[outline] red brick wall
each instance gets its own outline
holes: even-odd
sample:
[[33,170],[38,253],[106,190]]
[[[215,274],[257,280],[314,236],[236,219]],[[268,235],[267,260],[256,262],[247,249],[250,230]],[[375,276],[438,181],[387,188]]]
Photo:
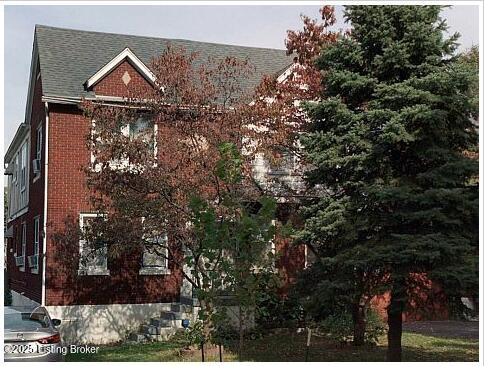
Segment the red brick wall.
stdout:
[[[133,92],[138,92],[141,90],[149,90],[152,86],[129,62],[125,60],[96,84],[92,88],[96,95],[124,97],[131,96]],[[125,72],[128,72],[131,79],[126,86],[122,79]]]
[[[406,310],[403,315],[403,321],[432,320],[445,320],[449,319],[449,310],[447,304],[447,298],[441,286],[437,283],[431,281],[423,274],[414,275],[414,282],[416,285],[410,293],[410,298],[406,306]],[[380,315],[383,319],[387,320],[387,308],[390,302],[390,293],[388,292],[382,295],[374,297],[371,301],[371,305]]]
[[[298,273],[304,269],[305,263],[305,249],[303,245],[293,245],[292,240],[291,239],[280,235],[276,235],[276,256],[277,260],[276,265],[280,277],[282,281],[282,286],[281,290],[282,294],[286,294],[291,285],[296,282]],[[299,226],[302,224],[300,219],[297,214],[297,208],[292,205],[286,205],[282,204],[277,208],[276,217],[281,223],[286,224],[290,221],[292,225]]]
[[[85,184],[85,176],[82,168],[90,164],[90,153],[86,146],[86,137],[89,132],[90,123],[75,106],[51,105],[49,111],[49,153],[48,220],[47,275],[47,305],[133,303],[168,302],[178,300],[181,281],[181,272],[170,263],[172,273],[168,275],[149,276],[137,274],[140,268],[141,253],[128,253],[125,257],[108,261],[109,276],[78,276],[79,250],[78,239],[73,229],[78,223],[79,213],[93,211],[88,199],[89,193]],[[73,219],[70,223],[65,220],[69,218]]]
[[[40,224],[41,230],[43,225],[44,191],[44,175],[45,131],[45,112],[44,105],[41,99],[42,95],[42,84],[41,77],[35,81],[32,109],[30,145],[29,166],[29,205],[28,212],[8,223],[9,227],[13,225],[14,229],[14,238],[8,240],[7,247],[7,264],[9,281],[11,289],[41,304],[42,296],[42,261],[39,257],[39,267],[38,274],[32,273],[31,269],[28,265],[27,257],[34,254],[34,218],[40,215]],[[14,259],[15,248],[21,248],[21,227],[22,222],[26,223],[27,231],[25,272],[21,272],[15,264],[15,257]],[[34,181],[34,176],[32,168],[32,160],[36,158],[37,134],[36,134],[38,126],[42,124],[42,136],[44,141],[42,143],[42,169],[40,177]],[[42,237],[39,237],[39,253],[42,254]]]
[[[77,233],[79,213],[92,211],[84,173],[82,169],[90,164],[90,153],[87,148],[86,137],[89,132],[90,122],[76,106],[49,103],[49,161],[48,178],[46,274],[46,305],[133,303],[167,302],[178,300],[182,278],[181,271],[173,266],[173,262],[169,263],[171,275],[155,276],[138,275],[142,253],[127,253],[124,257],[108,261],[110,276],[78,276],[77,271],[79,264],[79,245]],[[125,61],[92,88],[97,95],[116,96],[130,96],[133,91],[151,87],[149,83],[143,78],[129,62]],[[278,261],[280,272],[287,284],[293,281],[297,272],[304,266],[304,249],[289,249],[289,241],[277,240],[276,246],[281,255]],[[29,213],[14,221],[14,226],[19,226],[24,219],[28,221],[28,234],[27,255],[33,253],[33,217],[39,214],[43,215],[44,199],[44,174],[41,178],[31,185]],[[14,269],[11,274],[12,288],[39,302],[41,301],[41,267],[38,275],[31,275],[27,269],[25,273],[19,273],[11,262],[13,256],[9,256],[9,267]],[[33,141],[38,121],[45,120],[41,84],[39,79],[34,98],[34,111],[32,121]],[[122,76],[127,71],[131,78],[127,87],[122,80]],[[35,148],[31,148],[31,161],[35,153]],[[42,133],[45,139],[45,125]]]

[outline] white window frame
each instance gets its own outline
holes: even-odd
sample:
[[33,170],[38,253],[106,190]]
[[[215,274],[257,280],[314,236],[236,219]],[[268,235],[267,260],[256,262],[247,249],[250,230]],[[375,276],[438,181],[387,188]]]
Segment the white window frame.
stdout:
[[[86,246],[86,241],[83,239],[79,239],[79,262],[78,275],[82,276],[85,275],[110,275],[110,272],[108,268],[107,247],[106,248],[106,253],[104,253],[105,258],[103,266],[90,266],[87,264],[83,264],[82,260],[84,247]],[[84,219],[87,218],[106,217],[106,214],[92,213],[79,213],[79,227],[82,232],[84,225]]]
[[[8,182],[9,205],[8,210],[8,222],[28,212],[30,177],[29,179],[30,167],[29,161],[30,151],[30,133],[28,133],[21,141],[18,148],[16,149],[9,162],[9,166],[8,170],[12,172],[11,179],[9,175]],[[25,162],[23,164],[23,158],[25,158]],[[24,184],[22,186],[22,179]]]
[[15,155],[15,161],[14,165],[13,174],[12,182],[16,185],[18,184],[18,175],[19,157],[19,153],[18,151]]
[[26,139],[22,145],[19,151],[20,156],[19,160],[19,178],[18,176],[19,184],[19,204],[20,208],[25,208],[28,204],[28,196],[29,174],[29,163],[28,165],[29,157],[29,148],[28,139]]
[[[129,163],[127,159],[121,159],[116,161],[114,160],[110,162],[109,167],[114,170],[117,169],[121,170],[128,169],[128,170],[134,167],[134,165]],[[153,121],[153,140],[154,138],[153,147],[153,153],[155,161],[152,167],[156,167],[157,165],[156,161],[158,157],[158,146],[157,142],[158,132],[158,124]],[[95,155],[93,149],[91,148],[90,156],[91,162],[91,170],[95,172],[100,172],[101,168],[101,164],[95,164]],[[127,123],[121,127],[120,131],[124,136],[129,137],[130,135],[131,123]],[[95,119],[91,119],[91,137],[94,136],[96,123]]]
[[41,228],[40,223],[40,216],[36,216],[35,218],[34,216],[34,231],[33,252],[33,257],[37,256],[36,266],[31,267],[31,273],[36,274],[40,273],[39,272],[39,259],[40,243],[41,231],[40,233]]
[[22,146],[20,154],[21,155],[20,162],[20,192],[22,193],[26,190],[28,182],[27,171],[27,162],[28,158],[27,153],[27,145],[24,143]]
[[[40,163],[42,162],[42,138],[43,138],[42,134],[43,134],[42,128],[42,124],[43,123],[39,122],[39,126],[36,131],[36,154],[35,159],[39,160]],[[35,182],[41,175],[42,169],[42,165],[40,164],[40,168],[38,172],[35,174],[33,182]]]
[[295,172],[297,168],[297,163],[298,163],[296,154],[289,150],[281,152],[281,160],[278,165],[274,165],[267,161],[267,171],[268,175],[275,176],[286,176],[291,174]]
[[18,271],[25,272],[25,268],[26,262],[25,264],[26,257],[26,253],[27,233],[27,225],[25,221],[21,223],[21,248],[22,252],[21,253],[21,257],[23,257],[23,266],[20,266]]
[[[139,271],[139,275],[166,275],[171,273],[171,270],[169,268],[169,261],[168,259],[169,255],[168,248],[163,248],[165,252],[164,264],[163,266],[149,265],[144,264],[146,254],[150,254],[152,253],[147,253],[146,248],[143,248],[142,256],[141,261],[141,267]],[[153,239],[156,244],[160,240],[164,241],[166,246],[168,243],[168,237],[166,233],[160,235]],[[143,216],[141,219],[143,224],[145,219]],[[142,239],[147,240],[145,237]]]

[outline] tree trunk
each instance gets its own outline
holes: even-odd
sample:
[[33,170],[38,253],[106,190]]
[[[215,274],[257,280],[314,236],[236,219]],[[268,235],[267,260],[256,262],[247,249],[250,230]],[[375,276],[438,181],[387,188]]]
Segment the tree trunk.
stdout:
[[366,307],[361,305],[357,303],[358,304],[353,304],[352,314],[353,324],[353,344],[356,346],[360,346],[364,344],[365,337],[366,323]]
[[203,321],[203,331],[202,329],[203,334],[204,342],[209,339],[210,339],[210,335],[212,328],[212,316],[211,318],[213,308],[211,302],[204,300],[200,300],[200,310],[204,312],[205,314],[205,318]]
[[242,307],[239,304],[239,341],[238,354],[239,362],[243,361],[242,360],[243,338],[244,340],[244,316]]
[[388,338],[387,361],[392,362],[401,362],[402,358],[402,348],[401,344],[402,334],[402,328],[403,312],[406,300],[404,286],[397,286],[400,288],[392,290],[391,301],[387,309],[388,321]]

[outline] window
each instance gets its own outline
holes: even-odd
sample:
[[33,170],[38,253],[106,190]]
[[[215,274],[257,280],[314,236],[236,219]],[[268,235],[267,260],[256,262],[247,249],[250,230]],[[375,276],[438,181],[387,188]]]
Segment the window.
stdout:
[[13,171],[13,183],[16,185],[18,181],[18,176],[19,158],[19,151],[16,155],[15,160]]
[[169,274],[170,272],[168,265],[168,251],[166,247],[167,241],[167,237],[166,235],[160,236],[151,240],[147,240],[145,239],[147,243],[145,243],[142,258],[142,265],[140,270],[140,274],[148,275],[151,274]]
[[29,257],[29,265],[31,269],[31,273],[38,273],[38,269],[39,265],[38,264],[39,260],[40,234],[40,217],[38,216],[34,218],[34,236],[33,251],[33,255]]
[[20,160],[20,166],[19,164],[20,172],[20,206],[23,207],[27,204],[27,194],[26,190],[27,184],[27,171],[28,149],[28,145],[25,141],[21,149]]
[[[158,127],[152,120],[149,115],[143,114],[134,121],[125,124],[121,129],[121,133],[132,140],[137,139],[141,139],[142,141],[149,142],[155,159],[157,155],[157,147],[156,136],[158,132]],[[138,170],[143,168],[142,166],[138,166],[134,163],[130,163],[128,157],[123,153],[121,157],[114,159],[109,162],[109,168],[113,170],[130,170],[134,169]],[[94,151],[91,151],[91,159],[92,169],[95,171],[100,171],[101,167],[101,163],[96,163],[96,157]],[[92,124],[92,134],[95,135],[95,122],[93,119]],[[98,141],[102,142],[98,137]]]
[[16,153],[15,160],[15,164],[13,169],[12,188],[10,191],[11,199],[10,208],[9,206],[10,214],[12,214],[19,210],[19,194],[18,196],[19,190],[19,179],[20,163],[19,165],[20,159],[20,151]]
[[8,216],[10,221],[28,211],[29,176],[29,145],[28,143],[30,136],[27,136],[19,146],[8,162],[8,166],[7,168],[9,177],[8,180],[8,193],[9,197],[8,208]]
[[[140,274],[145,275],[167,274],[171,273],[168,267],[168,248],[167,250],[168,239],[166,233],[152,232],[152,233],[144,235],[143,239],[144,249],[143,247],[142,262],[140,272]],[[145,222],[144,218],[142,218],[142,222]]]
[[27,227],[25,222],[23,222],[21,226],[21,253],[19,257],[23,258],[17,263],[20,264],[19,270],[21,271],[25,271],[25,261],[26,249],[26,245]]
[[139,139],[145,142],[150,143],[150,148],[152,149],[155,159],[157,155],[157,149],[156,136],[158,131],[157,126],[150,117],[149,115],[142,115],[133,122],[128,123],[122,130],[122,133],[129,137],[131,141],[132,140]]
[[128,134],[131,139],[140,138],[144,139],[146,141],[153,140],[154,125],[153,121],[147,116],[141,116],[134,122],[128,124]]
[[35,158],[37,161],[37,163],[33,165],[37,167],[33,169],[37,169],[38,170],[34,171],[35,177],[39,177],[41,173],[41,168],[42,148],[42,125],[40,125],[37,130],[36,137],[36,154]]
[[287,149],[282,148],[277,152],[278,156],[277,162],[274,162],[274,164],[269,163],[269,174],[274,175],[284,175],[289,174],[295,170],[296,166],[296,157],[294,153]]
[[[109,271],[107,267],[107,245],[96,245],[87,241],[86,239],[82,238],[79,242],[80,258],[78,275],[109,275]],[[81,213],[79,218],[80,230],[85,231],[93,221],[99,217],[105,217],[104,215],[93,213],[87,213],[83,214]]]

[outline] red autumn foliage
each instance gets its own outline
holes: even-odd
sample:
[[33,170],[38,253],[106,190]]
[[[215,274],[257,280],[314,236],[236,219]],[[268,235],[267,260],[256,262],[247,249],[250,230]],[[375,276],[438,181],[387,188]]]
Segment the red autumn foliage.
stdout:
[[[320,9],[322,20],[321,24],[306,16],[301,16],[304,24],[303,30],[299,31],[288,30],[286,44],[288,56],[294,54],[294,63],[281,77],[277,78],[266,76],[256,90],[256,96],[252,111],[263,121],[265,129],[273,132],[270,137],[270,143],[263,143],[262,146],[278,146],[291,151],[298,156],[299,152],[297,141],[300,133],[306,130],[308,125],[308,119],[302,108],[302,104],[306,102],[317,101],[321,96],[323,89],[323,78],[321,72],[315,65],[315,61],[323,48],[337,39],[339,33],[329,29],[336,22],[333,6],[325,6]],[[264,152],[270,156],[274,150]]]
[[[93,193],[92,202],[99,212],[109,212],[109,222],[100,221],[105,241],[112,242],[110,253],[114,256],[143,244],[142,237],[155,231],[167,233],[169,238],[168,257],[172,259],[180,258],[179,267],[183,266],[183,258],[179,254],[182,249],[190,251],[194,258],[199,258],[203,250],[191,231],[188,204],[193,196],[199,197],[217,208],[220,197],[229,191],[237,190],[244,200],[252,201],[265,192],[254,179],[251,166],[254,156],[259,153],[277,157],[280,146],[297,152],[297,140],[300,132],[304,131],[307,119],[301,108],[301,102],[317,100],[321,94],[322,78],[313,61],[326,44],[335,40],[338,34],[327,29],[334,24],[334,8],[326,6],[321,9],[322,24],[303,16],[304,28],[301,32],[289,31],[287,43],[288,54],[296,54],[297,63],[285,72],[283,78],[265,77],[252,95],[244,95],[240,82],[252,72],[251,63],[231,58],[202,60],[198,55],[169,47],[149,65],[156,81],[153,89],[130,89],[130,95],[125,101],[111,105],[100,102],[83,102],[84,113],[95,122],[87,143],[93,154],[92,166],[86,167],[87,182]],[[217,163],[221,158],[219,146],[229,141],[243,151],[243,180],[239,183],[229,185],[216,175]],[[202,262],[193,264],[204,277],[204,270]],[[194,286],[201,286],[188,275],[184,273]]]

